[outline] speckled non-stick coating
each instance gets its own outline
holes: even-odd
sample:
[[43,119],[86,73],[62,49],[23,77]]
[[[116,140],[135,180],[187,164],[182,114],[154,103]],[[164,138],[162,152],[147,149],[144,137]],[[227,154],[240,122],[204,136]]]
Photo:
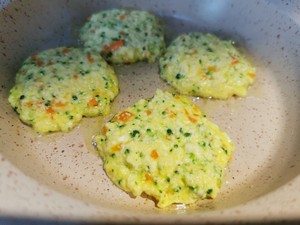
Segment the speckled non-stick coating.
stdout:
[[[5,0],[0,3],[0,99],[1,104],[0,117],[0,217],[14,216],[59,219],[81,219],[90,221],[167,222],[181,221],[190,222],[216,222],[300,219],[300,175],[300,141],[299,137],[300,127],[299,115],[300,107],[300,58],[299,53],[300,41],[299,4],[295,2],[280,3],[276,1],[219,1],[215,0],[195,1],[58,1],[32,1],[15,1],[9,5]],[[254,85],[249,89],[247,98],[232,98],[226,101],[195,98],[193,99],[202,111],[235,141],[236,148],[219,196],[216,200],[207,201],[190,208],[180,206],[165,210],[158,210],[152,201],[142,197],[133,198],[113,185],[104,172],[101,161],[92,144],[92,139],[107,118],[98,117],[84,120],[77,128],[68,133],[56,133],[45,136],[38,135],[29,126],[22,124],[7,101],[8,91],[13,85],[15,74],[22,62],[28,55],[47,48],[65,45],[78,45],[77,37],[79,28],[90,14],[99,10],[114,7],[130,7],[148,10],[161,17],[165,24],[168,42],[179,33],[191,31],[213,32],[221,37],[233,39],[248,56],[256,68],[257,74]],[[158,64],[139,63],[134,65],[114,66],[119,77],[120,93],[113,103],[111,115],[142,98],[153,96],[157,88],[174,92],[172,88],[159,78]]]

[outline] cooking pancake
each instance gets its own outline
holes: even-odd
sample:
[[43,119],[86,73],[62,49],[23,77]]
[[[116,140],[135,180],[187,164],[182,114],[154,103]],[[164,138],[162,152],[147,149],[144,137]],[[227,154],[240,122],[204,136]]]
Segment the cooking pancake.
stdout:
[[234,95],[239,96],[246,96],[248,87],[253,83],[255,75],[255,70],[248,61],[235,47],[232,41],[222,40],[212,34],[205,34],[197,32],[183,34],[176,38],[167,49],[165,54],[160,60],[160,76],[176,89],[179,93],[189,95],[209,98],[226,99]]
[[158,90],[156,94],[152,99],[142,99],[132,106],[117,114],[103,127],[103,132],[94,138],[104,163],[105,171],[112,181],[120,188],[137,196],[143,193],[153,197],[158,201],[157,206],[163,208],[175,203],[191,204],[200,199],[215,198],[221,186],[224,169],[231,158],[234,146],[230,138],[213,123],[189,100],[183,97]]
[[80,36],[85,48],[101,53],[104,58],[109,62],[120,64],[125,63],[133,63],[139,61],[155,62],[158,59],[165,47],[163,29],[161,24],[157,17],[150,13],[145,11],[136,10],[114,9],[100,12],[92,15],[81,29]]
[[34,55],[26,59],[16,76],[15,85],[10,91],[9,96],[9,102],[18,114],[21,120],[27,124],[32,125],[33,129],[40,133],[46,133],[56,131],[68,131],[81,121],[83,116],[95,116],[108,113],[110,104],[118,93],[118,81],[113,69],[97,54],[87,53],[80,49],[61,47],[60,48],[50,49]]

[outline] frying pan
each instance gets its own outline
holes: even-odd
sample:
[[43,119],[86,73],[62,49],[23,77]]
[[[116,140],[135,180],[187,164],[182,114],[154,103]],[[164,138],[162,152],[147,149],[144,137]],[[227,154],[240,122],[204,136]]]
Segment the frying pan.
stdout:
[[[219,0],[186,1],[159,0],[145,1],[101,1],[61,0],[41,1],[35,0],[25,1],[0,1],[0,96],[1,100],[0,123],[0,219],[19,218],[29,218],[45,220],[61,220],[105,222],[184,222],[219,222],[228,223],[242,221],[254,222],[271,221],[300,221],[300,137],[300,124],[299,120],[300,102],[300,5],[298,1],[247,1]],[[7,101],[9,89],[13,86],[15,74],[26,57],[42,50],[63,45],[78,46],[78,30],[88,16],[95,12],[111,8],[134,8],[147,10],[156,14],[164,22],[167,44],[178,34],[192,31],[211,32],[223,38],[234,40],[238,48],[246,54],[256,68],[257,77],[253,86],[249,88],[248,96],[244,98],[232,98],[225,101],[197,98],[191,98],[207,116],[221,127],[233,140],[236,146],[232,161],[227,169],[221,192],[215,200],[202,201],[191,207],[179,205],[164,209],[158,209],[153,202],[145,197],[134,198],[113,185],[103,171],[102,162],[91,143],[93,137],[107,119],[102,117],[86,118],[74,129],[68,133],[60,132],[42,136],[36,133],[28,126],[21,122]],[[111,115],[142,98],[153,96],[157,87],[174,93],[174,90],[159,78],[158,64],[137,63],[132,65],[114,66],[120,82],[120,94],[112,104]]]

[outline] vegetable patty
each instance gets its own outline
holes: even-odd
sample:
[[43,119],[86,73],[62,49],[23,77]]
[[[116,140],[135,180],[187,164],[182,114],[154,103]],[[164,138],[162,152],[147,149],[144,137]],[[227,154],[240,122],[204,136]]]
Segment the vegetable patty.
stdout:
[[103,132],[95,138],[98,150],[104,162],[105,171],[114,184],[127,192],[131,192],[135,197],[144,193],[155,198],[158,202],[157,206],[163,208],[175,203],[191,204],[200,199],[215,198],[221,186],[224,169],[231,158],[234,147],[233,143],[225,133],[221,132],[218,126],[209,121],[191,101],[183,97],[158,90],[155,96],[151,99],[142,99],[132,106],[117,114],[103,127]]
[[235,48],[232,41],[221,40],[212,34],[205,34],[197,32],[181,35],[175,39],[167,49],[163,57],[160,58],[160,76],[176,89],[179,93],[196,96],[217,98],[218,99],[226,99],[234,95],[239,96],[246,96],[247,92],[248,86],[252,84],[255,76],[255,70],[245,58]]
[[143,61],[154,62],[161,54],[165,47],[163,30],[162,26],[157,18],[149,12],[136,10],[113,9],[100,12],[91,16],[81,30],[80,37],[83,42],[85,48],[98,52],[109,62],[120,64],[125,63],[133,63],[139,61]]
[[118,93],[118,80],[112,68],[100,57],[102,56],[84,52],[80,49],[61,47],[54,49],[50,49],[34,55],[26,59],[16,76],[15,85],[10,91],[9,96],[9,101],[12,106],[19,115],[20,119],[26,123],[32,125],[34,130],[40,133],[44,133],[56,131],[68,131],[81,121],[83,116],[94,116],[108,113],[110,104]]

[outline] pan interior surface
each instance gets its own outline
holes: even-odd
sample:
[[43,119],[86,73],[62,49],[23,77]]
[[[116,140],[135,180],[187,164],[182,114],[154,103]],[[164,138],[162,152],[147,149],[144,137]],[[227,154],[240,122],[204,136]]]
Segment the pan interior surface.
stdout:
[[114,67],[120,83],[120,93],[113,103],[110,117],[85,118],[78,127],[68,133],[60,132],[42,136],[36,133],[28,126],[22,123],[7,101],[9,89],[13,86],[15,73],[27,56],[45,49],[64,45],[71,46],[78,46],[78,29],[84,22],[85,18],[94,12],[109,8],[135,8],[149,10],[160,17],[165,26],[167,43],[179,34],[190,31],[211,32],[223,38],[234,40],[240,50],[244,52],[256,68],[257,76],[253,86],[249,88],[248,96],[244,98],[232,98],[227,101],[197,98],[191,98],[205,114],[232,138],[236,147],[232,160],[226,172],[221,192],[215,200],[201,201],[192,207],[175,206],[160,212],[167,213],[174,213],[181,207],[192,213],[224,210],[241,205],[273,192],[299,176],[300,166],[299,138],[300,126],[299,116],[300,104],[300,79],[299,74],[300,68],[298,50],[300,43],[300,26],[287,15],[277,10],[275,6],[267,1],[258,2],[250,1],[175,1],[100,1],[40,1],[35,0],[27,2],[16,1],[2,7],[0,18],[1,25],[0,32],[0,96],[1,100],[0,123],[2,146],[0,150],[1,155],[26,175],[32,178],[42,185],[66,196],[66,201],[62,200],[60,204],[75,199],[96,207],[129,212],[154,213],[158,212],[154,202],[144,196],[134,198],[113,185],[104,172],[102,162],[92,144],[93,136],[100,132],[103,122],[120,110],[125,108],[142,98],[152,97],[158,88],[175,93],[173,89],[159,78],[158,64],[140,63]]

